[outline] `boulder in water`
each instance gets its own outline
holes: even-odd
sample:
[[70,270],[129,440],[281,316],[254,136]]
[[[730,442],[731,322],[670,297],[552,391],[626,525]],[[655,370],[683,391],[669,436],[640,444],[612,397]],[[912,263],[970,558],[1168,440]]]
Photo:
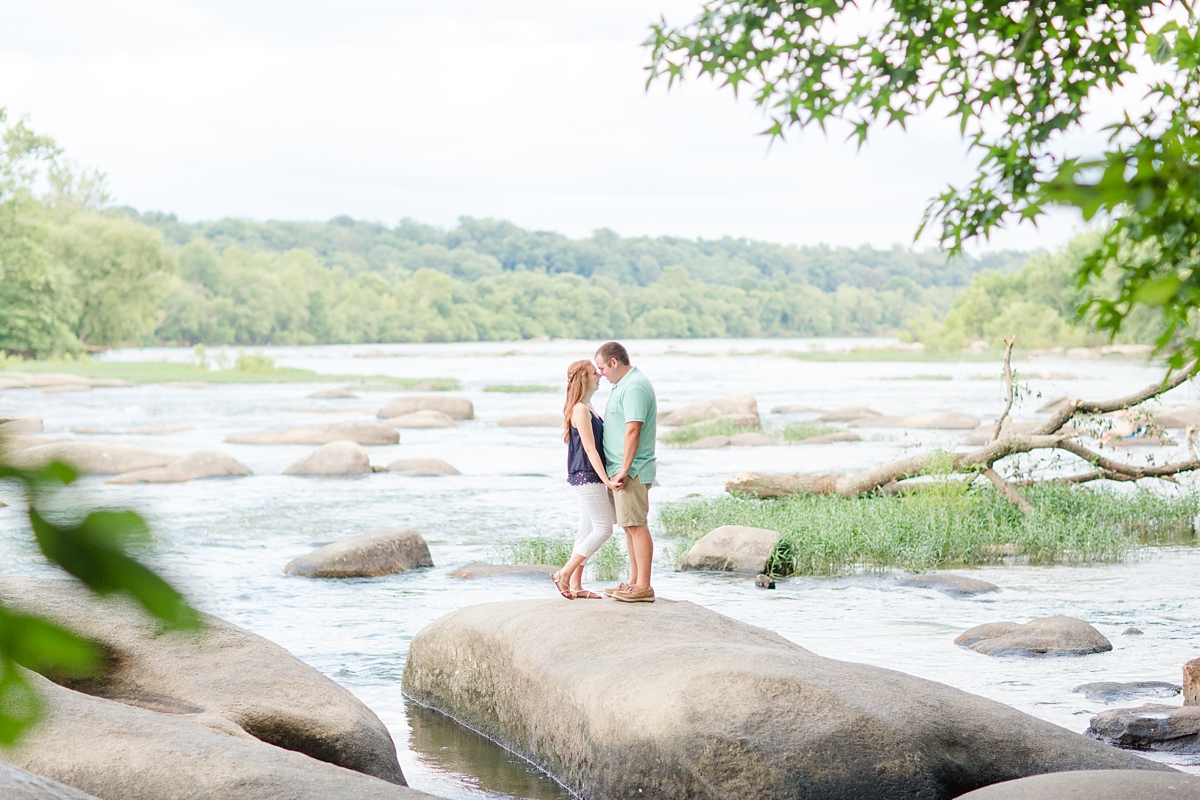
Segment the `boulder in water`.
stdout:
[[408,528],[387,528],[364,534],[325,546],[290,562],[283,568],[286,574],[314,578],[372,577],[406,572],[413,569],[434,566],[427,544],[418,531]]
[[[992,441],[992,436],[994,432],[994,422],[982,424],[975,428],[963,439],[962,444],[967,445],[979,446],[987,444]],[[1006,419],[1001,428],[1000,438],[1032,433],[1041,423],[1033,421],[1014,421]]]
[[1154,417],[1155,423],[1164,428],[1170,428],[1181,429],[1193,426],[1200,426],[1200,406],[1192,405],[1174,407],[1158,412]]
[[[101,764],[115,781],[123,771],[133,781],[137,771],[108,750],[119,741],[152,741],[157,726],[151,722],[147,729],[113,727],[109,736],[89,736],[85,726],[73,733],[69,722],[77,703],[98,709],[87,715],[97,726],[108,716],[99,707],[140,706],[138,719],[187,719],[189,727],[204,728],[191,720],[196,714],[216,722],[224,738],[249,737],[395,783],[403,782],[393,743],[384,725],[358,698],[275,644],[215,616],[200,614],[204,627],[195,632],[162,632],[157,623],[129,601],[99,600],[72,582],[9,576],[0,579],[0,600],[11,609],[44,616],[74,633],[99,643],[108,657],[96,675],[69,681],[72,690],[109,699],[99,701],[71,691],[62,716],[51,701],[50,731],[34,730],[35,750],[67,768],[72,762]],[[12,760],[6,750],[4,760],[96,793],[93,789],[40,768],[40,759]],[[217,762],[207,762],[181,747],[170,763],[196,762],[196,770],[224,768]],[[110,789],[98,793],[102,797],[178,797],[172,792],[115,792]],[[255,797],[251,794],[227,795],[215,793],[208,797]]]
[[1088,623],[1071,617],[1058,616],[1036,619],[1024,624],[1009,622],[989,623],[972,628],[957,637],[954,643],[987,655],[1019,655],[1076,656],[1111,651],[1112,644]]
[[855,433],[847,431],[836,432],[825,434],[801,440],[796,444],[825,444],[841,442],[855,442],[862,441],[861,437]]
[[31,413],[15,413],[0,416],[0,435],[6,436],[17,435],[39,434],[43,432],[42,416]]
[[384,445],[399,443],[399,435],[394,428],[387,425],[368,423],[339,423],[319,426],[310,426],[237,435],[226,438],[225,442],[255,444],[325,444],[337,441],[350,441],[362,445]]
[[686,570],[708,570],[741,572],[752,574],[765,573],[769,567],[770,559],[781,537],[777,531],[747,526],[729,525],[716,528],[699,539],[688,552],[681,569]]
[[730,437],[721,435],[702,437],[685,446],[689,449],[711,449],[725,447],[730,445],[731,441]]
[[105,482],[113,484],[126,484],[143,482],[152,483],[179,483],[203,478],[245,476],[252,474],[251,470],[231,456],[212,450],[200,450],[183,457],[164,467],[136,470],[120,474]]
[[931,573],[903,577],[898,581],[899,585],[933,589],[955,597],[969,596],[998,591],[999,587],[992,583],[960,575]]
[[37,435],[20,435],[0,438],[0,447],[9,450],[22,450],[47,444],[54,444],[62,441],[52,437]]
[[1200,707],[1190,706],[1174,706],[1148,703],[1136,708],[1129,708],[1106,710],[1091,719],[1086,735],[1112,745],[1123,748],[1193,754],[1200,753]]
[[499,421],[498,427],[548,427],[561,429],[564,424],[563,414],[526,414],[508,417]]
[[1200,800],[1200,777],[1174,772],[1155,772],[1120,770],[1085,770],[1043,774],[995,784],[959,796],[958,800],[1130,800],[1135,797],[1144,800]]
[[312,398],[335,399],[355,399],[359,396],[353,392],[346,389],[327,389],[310,394],[306,397]]
[[827,412],[823,409],[816,408],[800,405],[782,405],[772,408],[771,413],[787,414],[800,413],[812,413],[823,414]]
[[9,458],[11,464],[19,468],[36,468],[53,461],[64,461],[82,473],[89,474],[119,474],[136,470],[166,466],[177,460],[178,456],[158,453],[133,446],[100,442],[58,442],[11,452]]
[[756,401],[753,395],[748,393],[742,393],[725,396],[717,399],[700,401],[672,411],[660,413],[657,419],[658,424],[669,426],[677,426],[729,417],[752,417],[757,421],[759,414]]
[[437,394],[418,394],[398,397],[389,402],[376,413],[378,417],[388,419],[423,410],[434,410],[443,412],[456,420],[474,419],[473,405],[470,400],[457,396]]
[[426,429],[433,428],[448,428],[457,427],[457,422],[450,416],[443,412],[431,409],[425,409],[385,420],[383,424],[396,428]]
[[852,420],[847,423],[849,427],[887,428],[970,430],[978,428],[980,424],[979,418],[965,414],[951,413],[936,413],[910,416],[869,416]]
[[780,444],[773,437],[757,432],[744,432],[729,437],[731,446],[771,446]]
[[413,637],[402,678],[406,695],[448,715],[541,766],[581,796],[596,800],[635,798],[946,798],[995,782],[1061,769],[1169,769],[1003,705],[938,683],[881,668],[819,657],[780,636],[687,602],[675,602],[660,596],[655,604],[522,600],[463,608],[441,617]]
[[136,427],[131,429],[129,433],[145,435],[165,435],[189,430],[193,429],[189,426],[176,424],[159,424],[157,425],[149,425]]
[[98,800],[94,796],[51,779],[27,771],[0,761],[0,798],[7,800]]
[[71,432],[80,435],[110,435],[118,432],[106,428],[91,426],[75,426],[71,428]]
[[286,475],[338,475],[369,474],[373,471],[366,453],[360,445],[351,441],[335,441],[324,445],[293,463],[282,473]]
[[391,472],[396,472],[405,477],[422,477],[456,475],[461,475],[460,471],[445,461],[432,458],[418,458],[416,459],[399,459],[387,464],[386,469]]
[[882,416],[879,412],[867,407],[848,407],[827,412],[818,417],[817,420],[823,422],[848,422],[874,416]]
[[1071,692],[1084,694],[1087,699],[1108,705],[1148,698],[1161,699],[1170,698],[1179,694],[1182,688],[1179,684],[1155,681],[1139,681],[1126,683],[1112,682],[1094,682],[1075,687]]
[[512,575],[549,575],[558,571],[561,565],[529,564],[496,565],[483,562],[472,562],[451,572],[450,576],[466,579],[494,577]]

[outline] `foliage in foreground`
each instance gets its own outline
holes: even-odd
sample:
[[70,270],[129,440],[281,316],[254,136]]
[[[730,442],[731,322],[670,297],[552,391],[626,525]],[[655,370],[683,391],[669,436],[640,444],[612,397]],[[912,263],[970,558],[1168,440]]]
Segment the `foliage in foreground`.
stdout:
[[[28,507],[28,517],[37,547],[50,563],[57,565],[99,595],[126,594],[170,629],[194,629],[200,621],[179,592],[127,553],[130,544],[149,535],[145,520],[130,510],[95,510],[78,519],[60,519],[61,515],[47,510],[56,506],[55,497],[77,478],[74,469],[58,461],[36,471],[19,470],[5,465],[0,448],[0,481],[18,486]],[[78,677],[89,675],[102,664],[103,652],[98,646],[39,616],[19,613],[0,605],[0,744],[11,744],[39,718],[41,703],[19,666],[44,674]]]
[[981,565],[1001,562],[1005,556],[1017,555],[1034,564],[1111,562],[1123,560],[1145,545],[1196,542],[1193,521],[1200,507],[1200,495],[1192,493],[1170,497],[1146,492],[1050,485],[1021,490],[1034,509],[1028,517],[991,488],[966,489],[962,482],[948,482],[943,486],[907,495],[873,495],[854,498],[802,495],[765,501],[727,496],[664,504],[659,521],[667,535],[698,537],[721,525],[743,525],[778,530],[783,536],[773,567],[775,574],[836,575],[860,569],[900,568],[917,572],[953,565]]
[[[530,537],[507,539],[498,542],[493,549],[493,556],[500,564],[542,564],[563,565],[571,558],[574,540],[571,536],[551,536],[539,534]],[[616,580],[627,561],[615,537],[610,539],[587,561],[594,580],[608,581]]]

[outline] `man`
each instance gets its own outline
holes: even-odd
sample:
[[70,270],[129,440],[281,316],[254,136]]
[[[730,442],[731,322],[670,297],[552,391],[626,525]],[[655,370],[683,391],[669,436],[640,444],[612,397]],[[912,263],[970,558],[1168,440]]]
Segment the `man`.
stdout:
[[655,454],[657,407],[655,393],[649,381],[636,367],[631,366],[627,350],[618,342],[607,342],[595,354],[597,369],[614,386],[607,403],[604,419],[603,448],[609,476],[615,485],[616,522],[625,530],[630,561],[629,582],[604,592],[623,602],[654,602],[655,595],[650,583],[653,544],[648,526],[648,492],[655,478],[656,462]]

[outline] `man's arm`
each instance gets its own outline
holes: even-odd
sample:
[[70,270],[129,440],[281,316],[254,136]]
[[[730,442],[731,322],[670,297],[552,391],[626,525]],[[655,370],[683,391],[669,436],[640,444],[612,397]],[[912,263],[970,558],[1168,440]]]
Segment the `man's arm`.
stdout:
[[622,465],[620,470],[612,479],[618,490],[623,488],[639,446],[643,425],[643,421],[628,421],[626,425]]

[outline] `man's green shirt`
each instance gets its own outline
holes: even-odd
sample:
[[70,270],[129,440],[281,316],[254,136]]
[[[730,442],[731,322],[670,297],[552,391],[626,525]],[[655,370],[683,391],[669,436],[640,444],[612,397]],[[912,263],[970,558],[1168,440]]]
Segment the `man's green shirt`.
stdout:
[[638,477],[643,484],[653,484],[656,474],[655,444],[656,440],[657,405],[654,389],[646,377],[634,366],[613,388],[607,402],[604,420],[603,446],[608,472],[611,477],[619,472],[624,460],[624,438],[627,423],[633,421],[643,423],[639,445],[630,469],[629,477]]

